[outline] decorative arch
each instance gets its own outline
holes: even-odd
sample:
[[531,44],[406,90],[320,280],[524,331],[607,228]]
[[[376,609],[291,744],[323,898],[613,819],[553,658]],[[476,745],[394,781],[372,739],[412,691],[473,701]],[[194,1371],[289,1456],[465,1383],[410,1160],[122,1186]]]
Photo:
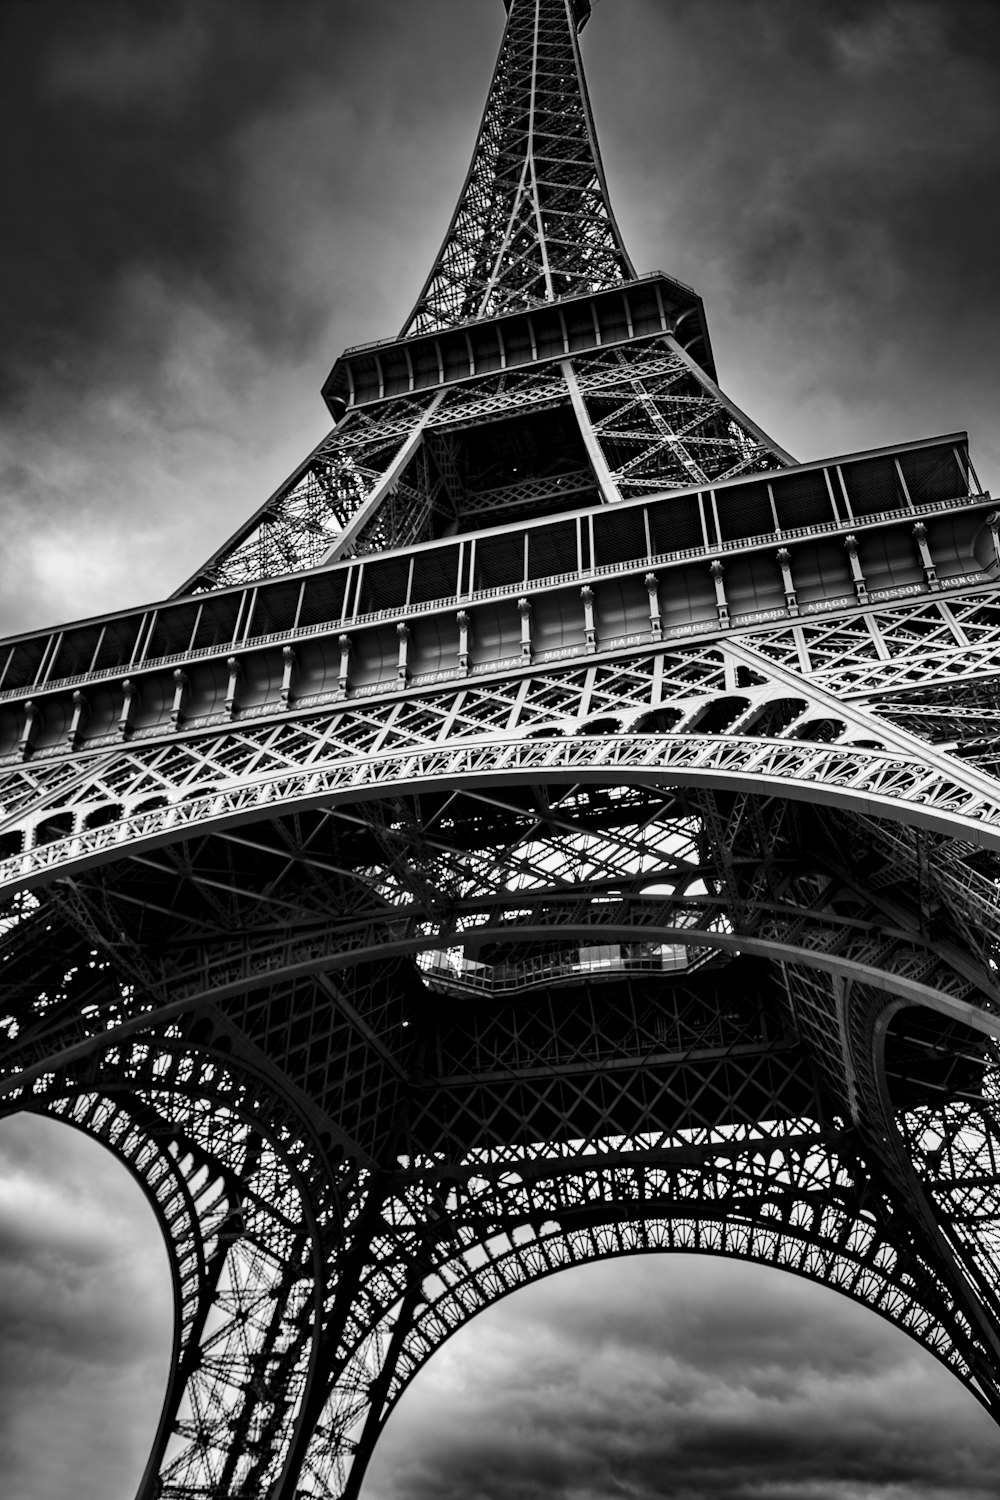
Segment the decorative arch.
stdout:
[[968,765],[936,755],[919,762],[899,749],[871,750],[858,745],[738,736],[665,733],[455,741],[446,746],[345,759],[339,755],[297,769],[240,779],[199,795],[194,788],[178,799],[141,798],[133,805],[122,803],[120,820],[36,845],[0,862],[0,892],[44,885],[57,874],[90,868],[140,850],[300,809],[422,793],[442,784],[476,788],[543,779],[555,783],[666,785],[769,795],[879,815],[894,821],[951,835],[983,848],[1000,850],[1000,785]]
[[[401,1395],[434,1352],[478,1314],[523,1287],[572,1267],[605,1259],[654,1251],[709,1254],[783,1269],[848,1296],[906,1333],[951,1371],[983,1405],[990,1405],[975,1379],[976,1343],[962,1312],[936,1282],[933,1267],[905,1240],[893,1241],[861,1205],[870,1190],[853,1167],[823,1147],[817,1124],[799,1122],[812,1136],[784,1138],[788,1163],[797,1158],[798,1184],[779,1184],[774,1141],[748,1134],[728,1155],[725,1181],[716,1164],[651,1169],[650,1178],[676,1196],[672,1205],[642,1206],[636,1197],[635,1166],[624,1166],[617,1175],[596,1166],[592,1177],[605,1179],[599,1195],[585,1170],[562,1178],[565,1197],[580,1197],[560,1221],[548,1202],[546,1217],[534,1209],[541,1179],[532,1177],[530,1201],[511,1170],[477,1181],[478,1196],[491,1196],[493,1222],[504,1227],[487,1239],[464,1243],[459,1253],[428,1255],[417,1292],[410,1286],[351,1352],[339,1373],[311,1440],[305,1472],[315,1487],[305,1493],[326,1499],[356,1496],[376,1442]],[[701,1178],[702,1199],[692,1190],[694,1174]],[[461,1204],[451,1208],[461,1220]]]

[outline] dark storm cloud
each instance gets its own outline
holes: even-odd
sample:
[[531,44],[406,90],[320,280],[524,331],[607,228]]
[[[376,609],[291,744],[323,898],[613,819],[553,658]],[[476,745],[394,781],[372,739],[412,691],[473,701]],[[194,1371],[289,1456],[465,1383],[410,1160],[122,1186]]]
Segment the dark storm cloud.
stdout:
[[[696,285],[705,296],[724,387],[796,455],[806,459],[968,426],[985,480],[1000,481],[998,341],[1000,297],[993,247],[1000,225],[1000,8],[986,0],[865,0],[861,3],[800,4],[795,0],[605,1],[594,20],[605,35],[593,83],[612,186],[633,253],[644,265],[659,264]],[[629,41],[641,28],[643,48]]]
[[519,1293],[455,1337],[418,1378],[389,1425],[369,1479],[372,1500],[418,1500],[475,1495],[480,1500],[534,1500],[540,1496],[593,1500],[610,1496],[668,1497],[672,1500],[948,1500],[984,1500],[994,1493],[1000,1436],[949,1374],[902,1335],[843,1298],[760,1267],[665,1256],[590,1267]]
[[0,344],[0,500],[6,531],[0,566],[0,632],[164,594],[172,589],[273,489],[329,426],[317,389],[343,345],[384,335],[401,324],[444,229],[446,202],[463,175],[499,29],[493,9],[428,0],[419,17],[386,1],[292,0],[278,8],[258,0],[140,6],[109,3],[87,7],[50,0],[44,7],[16,3],[4,12],[8,88],[0,93],[0,139],[8,200],[18,208],[0,248],[5,287]]
[[[447,123],[448,106],[428,109],[422,92],[405,87],[409,73],[430,84],[439,82],[448,54],[408,37],[405,51],[390,46],[396,7],[392,3],[294,0],[278,8],[257,0],[143,5],[108,3],[87,7],[50,0],[45,7],[15,5],[7,42],[20,63],[3,103],[13,175],[8,189],[22,210],[3,257],[17,279],[20,296],[7,304],[5,362],[42,335],[61,345],[71,333],[102,341],[105,315],[119,275],[137,267],[156,267],[171,277],[190,277],[203,292],[228,305],[268,344],[298,345],[316,317],[328,318],[352,259],[337,230],[360,214],[379,225],[379,162],[388,177],[417,168],[420,155],[407,135],[430,115]],[[301,269],[293,248],[323,229],[325,277],[274,283],[274,271]],[[264,248],[258,233],[273,212],[277,222]],[[406,190],[390,204],[394,215],[408,210]],[[442,1],[424,7],[432,29]],[[489,26],[481,69],[488,77]],[[257,220],[258,235],[244,217],[244,205]],[[276,256],[278,226],[287,239]],[[373,293],[371,273],[362,293]]]

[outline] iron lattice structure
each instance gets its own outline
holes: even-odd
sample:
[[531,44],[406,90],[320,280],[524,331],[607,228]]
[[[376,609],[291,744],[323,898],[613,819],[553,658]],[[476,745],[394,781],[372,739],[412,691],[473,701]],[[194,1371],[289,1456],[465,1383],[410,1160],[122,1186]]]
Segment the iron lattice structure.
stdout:
[[513,0],[471,170],[445,244],[401,338],[344,354],[324,386],[335,429],[280,491],[169,601],[8,640],[0,646],[1,1105],[57,1116],[109,1145],[146,1190],[170,1251],[177,1311],[171,1377],[140,1499],[355,1497],[376,1438],[408,1381],[449,1333],[506,1292],[570,1264],[648,1249],[694,1250],[780,1265],[861,1300],[935,1353],[1000,1420],[997,909],[1000,886],[1000,518],[977,485],[963,434],[797,466],[718,390],[701,300],[669,276],[634,277],[607,200],[579,59],[586,0]]

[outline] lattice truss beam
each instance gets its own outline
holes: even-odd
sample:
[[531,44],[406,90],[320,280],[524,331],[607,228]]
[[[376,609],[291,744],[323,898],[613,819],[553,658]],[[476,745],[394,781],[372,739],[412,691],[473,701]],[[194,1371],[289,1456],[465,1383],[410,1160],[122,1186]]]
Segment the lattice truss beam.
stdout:
[[[714,643],[691,650],[654,650],[597,667],[536,669],[435,692],[390,695],[388,716],[381,700],[334,706],[328,722],[311,710],[264,725],[244,724],[233,734],[212,728],[208,735],[85,756],[69,754],[4,769],[0,792],[0,852],[11,851],[14,827],[64,809],[73,813],[77,830],[97,818],[141,806],[148,797],[190,797],[200,784],[218,785],[217,774],[235,779],[296,764],[300,753],[311,763],[328,743],[354,755],[389,748],[428,748],[451,739],[507,731],[531,734],[579,733],[590,723],[631,732],[653,723],[661,730],[733,729],[754,735],[880,743],[880,723],[848,724],[850,705],[864,707],[941,748],[990,769],[996,754],[995,717],[1000,700],[1000,593],[984,588],[963,596],[915,601],[740,635],[759,658],[753,680]],[[822,709],[811,693],[812,685],[837,693],[839,702]],[[768,680],[774,668],[781,672],[781,682]]]
[[36,1092],[31,1108],[42,1108],[99,1138],[126,1162],[149,1195],[171,1254],[178,1318],[170,1382],[154,1451],[140,1493],[176,1497],[261,1494],[277,1484],[307,1386],[316,1377],[326,1308],[335,1300],[326,1262],[357,1215],[357,1172],[326,1152],[309,1125],[264,1079],[227,1058],[192,1052],[182,1028],[171,1027],[51,1075]]
[[[339,1465],[314,1470],[317,1494],[354,1493],[347,1464],[365,1462],[373,1436],[416,1371],[444,1338],[484,1306],[532,1280],[569,1266],[612,1255],[668,1248],[736,1256],[787,1267],[845,1291],[899,1324],[967,1377],[974,1360],[966,1321],[956,1313],[932,1260],[922,1255],[914,1234],[903,1229],[891,1194],[857,1169],[848,1145],[810,1127],[809,1121],[790,1121],[783,1126],[717,1136],[701,1148],[664,1140],[632,1154],[610,1150],[603,1164],[568,1157],[559,1163],[485,1157],[469,1178],[417,1194],[411,1186],[400,1194],[399,1222],[448,1226],[450,1236],[437,1236],[436,1257],[426,1259],[419,1301],[411,1308],[403,1297],[375,1336],[353,1356],[350,1378],[340,1383],[327,1408],[311,1452],[337,1452]],[[942,1339],[938,1316],[957,1332]],[[879,1225],[894,1224],[887,1236]]]
[[[440,535],[451,525],[483,525],[512,511],[520,518],[576,504],[608,502],[781,467],[788,458],[723,395],[669,335],[519,371],[488,375],[432,394],[422,393],[352,409],[282,489],[201,569],[192,585],[198,590],[235,585],[319,565],[334,558],[413,545]],[[548,450],[557,456],[548,468],[536,456]]]
[[[503,764],[514,774],[640,776],[667,763],[678,776],[749,775],[788,790],[819,780],[830,794],[902,799],[926,825],[933,814],[960,816],[977,843],[995,804],[995,783],[970,764],[945,755],[891,721],[892,703],[905,706],[914,694],[955,707],[959,682],[985,700],[992,691],[996,612],[989,595],[901,607],[859,620],[821,621],[703,647],[651,649],[599,664],[539,667],[426,692],[388,694],[385,701],[333,702],[325,707],[214,728],[205,733],[125,745],[109,754],[57,757],[12,768],[4,775],[2,836],[11,857],[0,866],[2,878],[20,880],[119,850],[123,839],[162,839],[208,818],[242,816],[286,798],[363,795],[366,786],[386,788],[403,776],[477,775]],[[831,694],[825,683],[844,683],[844,696]],[[807,678],[799,669],[803,658],[815,668]],[[955,641],[958,631],[972,642],[966,650]],[[976,717],[969,727],[975,740],[982,723]],[[661,745],[649,731],[667,732]]]
[[[404,744],[423,748],[440,741],[441,734],[455,737],[489,728],[527,727],[541,723],[547,733],[557,710],[570,711],[578,720],[587,712],[614,710],[615,718],[604,720],[604,726],[622,727],[623,705],[630,701],[647,709],[653,705],[649,669],[637,671],[629,682],[627,669],[620,665],[606,670],[603,682],[598,672],[553,674],[549,680],[535,678],[516,687],[509,683],[503,691],[481,689],[461,694],[459,702],[443,696],[437,706],[402,704],[388,719],[376,711],[351,715],[352,732],[335,742],[335,753],[348,756],[380,747],[390,734],[402,735]],[[148,809],[153,801],[163,805],[153,813],[143,812],[147,830],[164,834],[176,812],[177,799],[189,799],[209,789],[192,778],[218,774],[210,759],[190,744],[149,756],[121,760],[114,778],[102,776],[93,781],[78,780],[72,798],[62,806],[77,804],[76,818],[81,829],[96,825],[101,831],[91,836],[94,845],[119,846],[123,829],[117,819],[126,808],[111,801],[125,792],[133,808]],[[686,696],[694,698],[690,712],[674,706],[632,721],[633,727],[713,727],[752,730],[755,724],[767,734],[783,724],[812,740],[836,732],[841,740],[851,732],[851,725],[823,718],[803,700],[769,699],[749,711],[746,698],[719,693],[734,670],[713,654],[699,659],[689,653],[673,659],[674,680],[669,684],[672,704]],[[995,902],[990,877],[979,872],[985,856],[971,847],[956,849],[953,843],[947,880],[949,888],[949,920],[956,926],[967,949],[991,963]],[[202,879],[203,888],[213,887],[215,904],[233,906],[238,877],[238,862],[232,858],[213,880]],[[316,739],[301,739],[301,727],[294,738],[285,740],[280,764],[287,767],[311,762]],[[215,765],[226,776],[245,776],[248,765],[244,753],[251,750],[260,769],[261,744],[240,739],[234,743],[241,761]],[[39,864],[52,864],[51,856],[74,851],[80,840],[54,840],[37,848]],[[22,777],[20,791],[25,795],[42,793],[42,809],[52,793],[28,777]],[[805,751],[806,766],[836,765],[828,750]],[[148,984],[156,978],[136,958],[138,979]],[[573,746],[578,765],[587,762],[588,746]],[[917,799],[926,794],[930,782],[910,783]],[[444,872],[429,865],[431,876],[443,890]],[[899,851],[889,849],[884,864],[891,870]],[[554,763],[541,754],[536,761],[540,769],[548,770]],[[899,794],[898,766],[891,768],[895,782],[891,795]],[[929,910],[932,898],[924,890],[920,903]],[[794,740],[792,744],[801,767],[803,751]],[[648,913],[639,922],[662,920],[662,911],[654,917]],[[664,665],[662,659],[653,664],[653,680]],[[38,827],[37,836],[50,837],[43,821]],[[782,765],[786,771],[795,763],[784,754]],[[953,805],[955,788],[945,788],[947,798]],[[715,715],[715,722],[705,725],[705,713]],[[264,783],[264,798],[270,799],[271,785]],[[692,917],[684,915],[681,925],[689,925]],[[343,734],[344,721],[338,717],[338,727]],[[628,769],[628,762],[618,759],[617,764]],[[301,951],[302,935],[295,934]],[[329,741],[322,747],[329,753]]]

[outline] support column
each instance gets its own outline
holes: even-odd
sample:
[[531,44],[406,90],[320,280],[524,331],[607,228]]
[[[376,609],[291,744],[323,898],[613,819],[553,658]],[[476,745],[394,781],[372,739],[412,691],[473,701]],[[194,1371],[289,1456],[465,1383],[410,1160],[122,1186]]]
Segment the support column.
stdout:
[[184,704],[189,680],[186,672],[180,668],[176,668],[173,673],[174,691],[170,717],[172,727],[176,730],[180,728],[184,720]]
[[532,656],[531,625],[531,602],[526,598],[520,598],[517,606],[521,624],[521,656],[523,662],[530,663]]
[[23,759],[28,759],[34,747],[34,739],[42,717],[40,707],[32,700],[28,700],[24,706],[24,725],[18,748]]
[[594,611],[594,592],[592,586],[584,585],[579,592],[584,605],[584,624],[587,650],[590,654],[596,651],[596,633]]
[[[326,1314],[319,1346],[319,1357],[312,1370],[279,1478],[272,1488],[267,1500],[295,1500],[299,1493],[298,1478],[312,1451],[322,1465],[331,1465],[347,1455],[331,1452],[331,1406],[338,1396],[338,1379],[342,1378],[345,1365],[341,1358],[341,1340],[357,1300],[361,1271],[371,1251],[371,1240],[390,1189],[390,1181],[385,1173],[377,1172],[369,1183],[367,1195],[353,1226],[350,1240],[335,1257],[336,1264],[327,1268],[327,1286],[336,1288]],[[353,1466],[354,1449],[351,1443],[351,1468],[347,1472],[347,1483]],[[337,1500],[344,1500],[342,1488]]]
[[463,675],[468,675],[469,669],[469,642],[470,618],[467,611],[462,610],[457,613],[456,618],[459,629],[458,664]]
[[655,641],[662,639],[662,624],[657,575],[651,572],[645,575],[644,582],[649,598],[649,613],[651,638]]
[[70,749],[75,750],[78,746],[82,731],[88,715],[88,704],[85,694],[79,690],[75,690],[72,696],[73,712],[69,729],[67,735],[67,742]]
[[575,370],[570,360],[565,360],[560,366],[567,384],[573,408],[588,457],[604,503],[614,503],[620,501],[622,497],[591,421]]
[[228,678],[225,706],[227,713],[231,719],[235,717],[238,710],[238,690],[239,682],[242,672],[242,667],[239,658],[231,655],[227,660]]
[[123,703],[118,722],[119,736],[124,740],[131,734],[133,716],[140,700],[140,692],[138,684],[127,678],[122,685]]
[[338,639],[338,643],[340,651],[340,659],[338,681],[341,696],[346,696],[349,688],[349,662],[352,645],[352,638],[346,634],[341,634]]
[[286,709],[290,706],[293,696],[293,684],[296,661],[295,649],[287,645],[282,649],[283,673],[280,695],[280,703],[282,708]]
[[865,605],[868,601],[868,593],[865,580],[859,558],[859,546],[857,538],[854,534],[848,534],[843,541],[847,553],[856,595],[858,602]]
[[781,570],[786,607],[790,615],[798,617],[799,609],[791,569],[791,557],[788,548],[779,548],[776,554],[776,559]]
[[371,1385],[369,1396],[370,1404],[361,1434],[357,1440],[354,1458],[342,1494],[342,1500],[358,1500],[361,1487],[377,1441],[383,1428],[383,1412],[391,1383],[405,1338],[411,1327],[415,1308],[421,1296],[422,1282],[418,1276],[409,1286],[403,1298],[389,1344],[380,1369]]
[[1000,512],[994,511],[987,514],[986,521],[990,531],[994,555],[996,562],[1000,567]]
[[936,590],[940,587],[935,566],[930,550],[927,538],[927,529],[925,523],[919,521],[913,525],[913,532],[919,551],[927,585],[932,590]]
[[715,587],[718,619],[720,626],[728,627],[730,623],[730,616],[724,581],[724,568],[720,559],[714,559],[709,567]]
[[404,622],[399,622],[396,627],[396,632],[398,644],[397,679],[401,686],[405,686],[409,679],[408,654],[411,631],[410,626]]

